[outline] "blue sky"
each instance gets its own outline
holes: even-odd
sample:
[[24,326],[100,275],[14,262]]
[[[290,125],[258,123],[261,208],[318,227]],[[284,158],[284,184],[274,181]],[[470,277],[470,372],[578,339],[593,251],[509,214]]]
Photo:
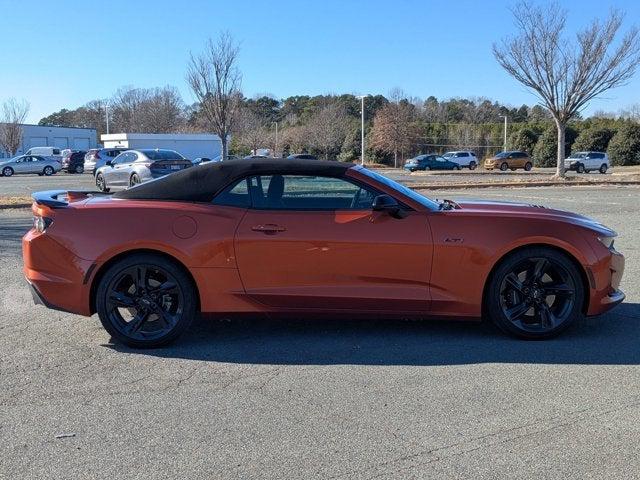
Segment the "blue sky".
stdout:
[[[439,98],[482,96],[517,106],[536,99],[499,69],[491,53],[491,45],[509,32],[511,24],[509,8],[513,1],[429,0],[358,1],[320,0],[309,2],[286,0],[257,1],[123,0],[100,1],[44,0],[0,0],[1,35],[0,52],[0,101],[9,97],[25,98],[32,105],[28,120],[32,122],[63,107],[74,108],[92,99],[108,97],[120,86],[129,85],[144,87],[176,85],[187,103],[194,101],[183,79],[190,51],[200,51],[207,38],[227,29],[241,44],[240,67],[243,73],[243,89],[246,96],[267,93],[280,98],[295,94],[358,93],[385,94],[397,86],[410,95],[425,98],[431,94]],[[572,0],[559,3],[569,11],[569,29],[580,27],[593,18],[605,16],[612,6],[627,11],[626,27],[634,20],[640,24],[640,1],[620,1]],[[598,110],[614,111],[640,101],[640,71],[629,85],[607,93],[605,98],[592,102],[586,113]]]

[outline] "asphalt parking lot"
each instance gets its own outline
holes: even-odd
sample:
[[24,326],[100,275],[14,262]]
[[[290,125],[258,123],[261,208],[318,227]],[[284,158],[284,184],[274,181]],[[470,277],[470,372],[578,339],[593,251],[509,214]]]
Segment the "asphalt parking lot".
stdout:
[[640,471],[638,448],[640,437],[640,240],[639,187],[565,187],[437,191],[437,198],[483,198],[524,200],[575,211],[597,218],[621,233],[616,247],[626,255],[627,267],[622,287],[628,293],[626,302],[603,317],[587,319],[556,340],[526,343],[503,336],[488,324],[382,321],[280,321],[260,319],[198,322],[178,344],[158,350],[136,351],[113,345],[95,316],[90,319],[35,307],[22,279],[19,241],[31,222],[28,210],[0,210],[0,439],[0,478],[363,478],[637,478]]

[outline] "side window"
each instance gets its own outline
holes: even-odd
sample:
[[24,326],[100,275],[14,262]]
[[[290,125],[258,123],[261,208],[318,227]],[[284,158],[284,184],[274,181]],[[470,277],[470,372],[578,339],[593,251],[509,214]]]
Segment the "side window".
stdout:
[[590,155],[590,156],[595,159],[602,159],[604,158],[604,154],[602,153],[594,153]]
[[60,150],[58,149],[53,149],[53,155],[60,155]]
[[457,154],[457,157],[467,157],[470,155],[466,152],[461,152]]
[[345,180],[331,177],[313,176],[279,175],[253,177],[249,179],[249,189],[253,207],[260,209],[289,210],[356,210],[371,209],[373,201],[377,193]]
[[112,162],[114,164],[122,164],[127,162],[127,156],[129,156],[125,153],[122,153],[113,159]]
[[130,153],[127,155],[129,155],[128,159],[128,163],[135,162],[137,159],[138,161],[138,155],[135,153]]
[[247,208],[251,206],[251,199],[249,193],[249,187],[248,189],[249,179],[245,178],[227,187],[214,198],[212,202],[213,204],[218,205],[231,206]]

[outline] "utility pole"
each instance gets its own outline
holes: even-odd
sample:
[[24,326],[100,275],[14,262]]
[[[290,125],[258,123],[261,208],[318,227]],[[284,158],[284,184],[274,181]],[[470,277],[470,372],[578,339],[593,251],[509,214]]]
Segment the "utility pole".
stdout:
[[361,165],[364,165],[365,153],[365,120],[364,101],[365,97],[370,96],[367,94],[356,97],[361,99]]
[[503,151],[507,151],[507,115],[502,115],[500,116],[504,118],[504,134]]

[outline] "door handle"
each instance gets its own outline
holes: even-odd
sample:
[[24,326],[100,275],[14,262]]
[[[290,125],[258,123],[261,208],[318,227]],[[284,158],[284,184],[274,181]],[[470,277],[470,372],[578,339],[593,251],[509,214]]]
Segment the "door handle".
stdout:
[[265,224],[263,225],[258,225],[254,226],[251,228],[252,230],[269,234],[286,231],[286,228],[275,224]]

